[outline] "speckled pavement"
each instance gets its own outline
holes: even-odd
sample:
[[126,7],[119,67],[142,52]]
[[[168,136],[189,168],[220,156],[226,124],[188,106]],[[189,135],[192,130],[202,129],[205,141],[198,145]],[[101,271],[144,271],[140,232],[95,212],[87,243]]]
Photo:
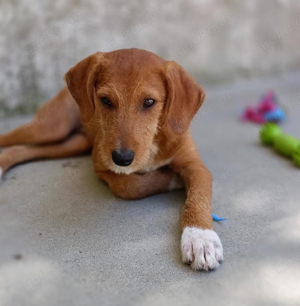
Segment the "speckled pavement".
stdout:
[[[215,224],[215,229],[223,242],[225,261],[218,270],[211,272],[195,272],[181,262],[179,245],[180,239],[180,216],[185,196],[183,190],[154,196],[138,201],[126,201],[116,198],[94,173],[91,158],[87,156],[75,158],[27,163],[13,168],[4,176],[0,185],[0,306],[115,305],[182,305],[300,305],[300,172],[290,160],[280,157],[269,148],[262,146],[258,140],[256,127],[251,124],[242,124],[237,119],[238,112],[246,104],[257,100],[261,93],[273,87],[288,111],[288,118],[281,128],[300,139],[300,98],[299,75],[288,76],[241,83],[237,85],[208,89],[208,99],[192,124],[192,132],[202,157],[214,176],[213,201],[213,213],[230,220]],[[27,121],[29,117],[0,120],[0,134]]]

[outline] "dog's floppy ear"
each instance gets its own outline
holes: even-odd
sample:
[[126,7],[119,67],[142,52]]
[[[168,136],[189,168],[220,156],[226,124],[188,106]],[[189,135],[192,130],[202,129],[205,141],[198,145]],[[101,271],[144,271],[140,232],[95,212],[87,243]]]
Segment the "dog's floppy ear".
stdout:
[[104,57],[103,53],[98,52],[81,61],[69,70],[65,75],[65,80],[67,84],[69,90],[72,96],[75,100],[79,106],[80,110],[81,117],[83,122],[87,122],[93,115],[95,109],[94,100],[94,87],[97,80],[101,71],[101,65],[104,61]]
[[205,92],[183,68],[175,62],[171,61],[166,63],[164,75],[167,83],[167,102],[165,112],[165,122],[175,134],[180,135],[187,131],[192,120],[202,104],[205,98]]

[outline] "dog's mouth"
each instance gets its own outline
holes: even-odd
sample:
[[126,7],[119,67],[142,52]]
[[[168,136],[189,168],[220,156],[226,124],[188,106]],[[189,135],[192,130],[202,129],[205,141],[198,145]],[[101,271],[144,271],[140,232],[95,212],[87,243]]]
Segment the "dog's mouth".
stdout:
[[136,172],[137,169],[131,165],[125,166],[119,166],[114,163],[110,163],[109,167],[108,165],[109,170],[117,174],[124,174],[128,175],[133,173]]

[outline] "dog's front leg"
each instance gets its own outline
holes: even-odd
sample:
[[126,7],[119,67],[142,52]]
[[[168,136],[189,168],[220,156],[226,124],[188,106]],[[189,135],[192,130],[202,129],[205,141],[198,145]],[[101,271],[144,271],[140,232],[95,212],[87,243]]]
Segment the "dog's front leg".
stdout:
[[159,169],[143,174],[138,174],[134,173],[129,175],[121,174],[117,174],[110,171],[97,171],[98,176],[103,180],[108,183],[110,188],[118,197],[129,200],[139,199],[158,193],[179,189],[183,187],[183,184],[178,174],[170,169]]
[[182,233],[181,246],[182,258],[185,263],[190,264],[193,269],[198,270],[209,270],[217,268],[223,259],[223,250],[221,242],[215,231],[213,231],[211,208],[212,178],[210,171],[206,167],[201,160],[196,149],[192,143],[187,146],[179,152],[178,156],[173,159],[173,169],[179,173],[185,185],[187,193],[187,198],[183,209],[182,220]]

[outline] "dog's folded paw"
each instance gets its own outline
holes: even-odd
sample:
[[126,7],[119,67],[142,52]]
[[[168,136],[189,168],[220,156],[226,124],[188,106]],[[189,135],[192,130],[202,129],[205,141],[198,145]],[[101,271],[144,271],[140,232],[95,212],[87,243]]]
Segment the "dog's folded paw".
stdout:
[[220,264],[223,259],[223,248],[220,239],[214,230],[204,229],[193,227],[185,227],[182,234],[181,245],[182,258],[183,262],[190,265],[195,270],[212,270],[217,268]]

